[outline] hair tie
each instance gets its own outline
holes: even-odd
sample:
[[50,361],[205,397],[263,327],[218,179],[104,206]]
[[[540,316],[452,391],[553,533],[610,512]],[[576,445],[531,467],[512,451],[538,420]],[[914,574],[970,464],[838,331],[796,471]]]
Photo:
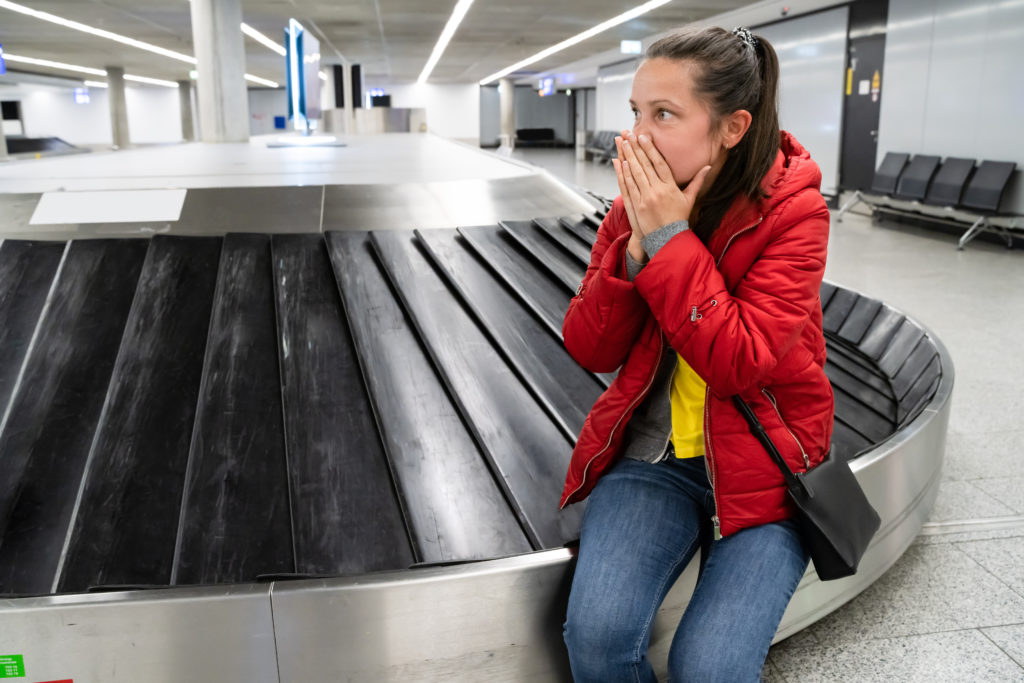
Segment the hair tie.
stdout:
[[737,36],[744,44],[756,50],[758,40],[746,27],[737,27],[732,30],[733,35]]

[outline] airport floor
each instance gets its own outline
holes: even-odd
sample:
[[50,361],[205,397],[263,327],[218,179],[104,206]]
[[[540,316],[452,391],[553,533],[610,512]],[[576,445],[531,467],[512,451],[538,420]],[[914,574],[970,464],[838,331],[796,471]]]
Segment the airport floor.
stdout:
[[[958,252],[955,236],[893,222],[873,223],[862,206],[831,225],[827,279],[888,302],[932,329],[953,355],[956,376],[941,488],[929,522],[907,552],[883,577],[854,600],[817,623],[771,648],[763,680],[792,683],[831,681],[1024,681],[1024,459],[1020,443],[1024,442],[1023,352],[1019,341],[1024,337],[1024,253],[977,240]],[[512,156],[542,167],[563,180],[609,196],[618,194],[612,166],[575,161],[573,150],[519,149]]]

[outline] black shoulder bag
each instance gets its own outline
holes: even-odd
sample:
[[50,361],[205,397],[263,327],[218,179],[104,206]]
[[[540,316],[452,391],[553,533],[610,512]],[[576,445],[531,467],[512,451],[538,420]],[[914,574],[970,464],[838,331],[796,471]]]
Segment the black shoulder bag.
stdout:
[[798,512],[797,517],[803,543],[809,552],[819,579],[823,581],[838,579],[855,574],[860,560],[873,536],[880,526],[880,518],[867,499],[847,463],[837,461],[830,457],[805,473],[794,473],[787,465],[750,406],[740,396],[733,396],[733,402],[746,420],[752,433],[763,445],[782,473],[787,485],[789,495]]

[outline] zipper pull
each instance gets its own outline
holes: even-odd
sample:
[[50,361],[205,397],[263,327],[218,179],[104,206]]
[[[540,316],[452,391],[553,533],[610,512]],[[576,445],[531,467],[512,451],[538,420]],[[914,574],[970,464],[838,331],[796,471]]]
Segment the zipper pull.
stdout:
[[698,318],[698,307],[693,305],[692,309],[691,316],[690,318],[691,322],[696,322]]
[[714,540],[720,540],[722,537],[720,525],[720,521],[718,515],[713,515],[712,519],[714,530]]

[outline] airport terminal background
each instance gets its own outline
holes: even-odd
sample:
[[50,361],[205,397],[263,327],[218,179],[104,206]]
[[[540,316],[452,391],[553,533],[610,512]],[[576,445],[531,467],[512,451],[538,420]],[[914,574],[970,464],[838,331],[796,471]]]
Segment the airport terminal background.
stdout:
[[[771,648],[763,676],[770,681],[1024,681],[1024,402],[1024,268],[1019,247],[1024,241],[1023,133],[1024,107],[1024,3],[1020,0],[855,0],[851,2],[729,2],[701,17],[700,24],[749,26],[772,41],[781,57],[781,126],[797,135],[823,169],[822,190],[833,208],[826,279],[888,303],[932,329],[952,355],[956,376],[939,496],[920,534],[892,568],[851,602]],[[197,103],[202,91],[185,74],[163,85],[132,83],[124,91],[123,124],[112,123],[108,88],[82,85],[82,76],[7,59],[0,83],[5,141],[0,152],[0,236],[20,239],[118,236],[117,222],[139,208],[130,191],[342,185],[367,188],[354,222],[378,209],[391,221],[426,228],[487,224],[495,207],[511,210],[515,197],[502,196],[483,209],[469,199],[489,180],[528,179],[538,172],[608,199],[618,194],[614,171],[594,147],[599,133],[630,127],[629,84],[639,58],[613,49],[581,54],[574,61],[546,62],[544,70],[482,85],[478,78],[421,83],[387,80],[334,58],[323,44],[320,131],[345,146],[267,146],[290,133],[286,90],[249,83],[242,105],[249,123],[242,142],[213,142]],[[968,211],[932,207],[916,215],[917,204],[870,195],[876,169],[888,152],[1016,163],[991,222],[1005,232],[984,232],[958,250],[958,240],[974,220]],[[0,5],[0,43],[7,54],[33,49],[33,56],[69,62],[71,50],[47,52],[63,33]],[[124,201],[95,222],[67,219],[29,224],[40,198],[79,191],[107,191]],[[260,224],[258,204],[246,205],[239,194],[230,206],[210,207],[237,224]],[[383,184],[416,196],[423,212],[416,216],[369,187]],[[108,50],[107,63],[130,62],[134,48],[94,39]],[[60,14],[71,3],[23,1],[25,5]],[[549,197],[540,197],[513,219],[537,216]],[[406,58],[399,33],[388,38],[397,60]],[[648,43],[657,31],[639,26],[631,35]],[[541,97],[537,88],[549,79],[553,93]],[[583,16],[586,0],[572,0]],[[383,28],[371,39],[386,42]]]

